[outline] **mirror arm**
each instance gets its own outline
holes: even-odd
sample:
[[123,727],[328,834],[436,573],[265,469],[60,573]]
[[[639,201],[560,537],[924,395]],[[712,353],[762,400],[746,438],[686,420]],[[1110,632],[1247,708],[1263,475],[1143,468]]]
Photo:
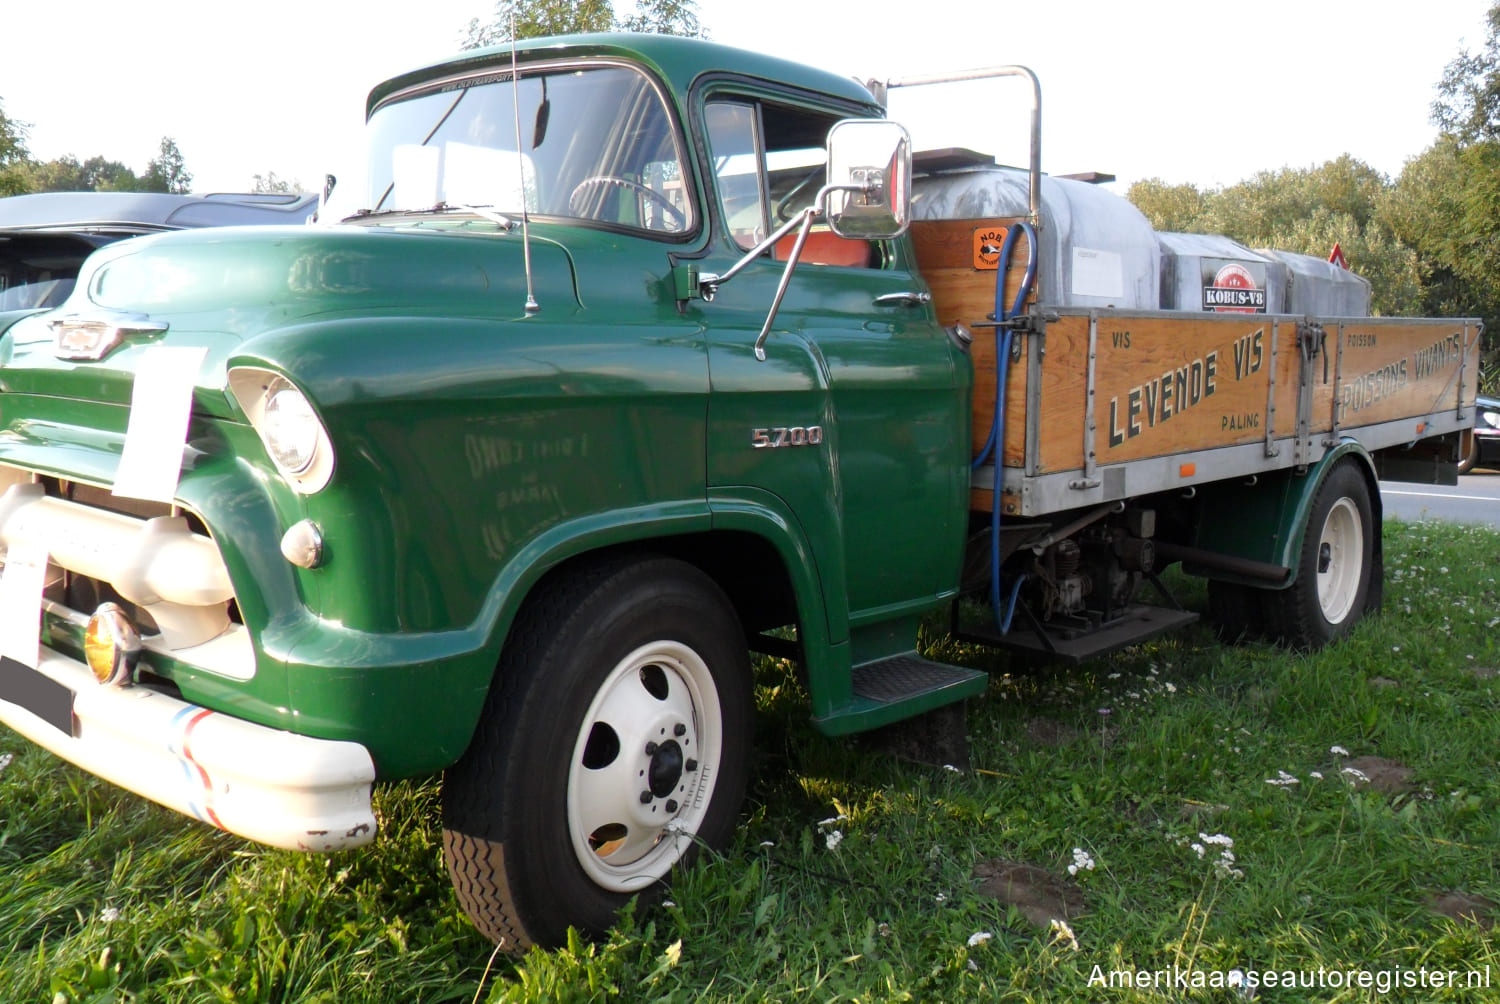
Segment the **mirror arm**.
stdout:
[[766,357],[764,346],[789,285],[794,270],[811,229],[814,220],[821,212],[822,193],[820,193],[819,205],[809,207],[800,213],[801,227],[788,256],[787,262],[762,329],[754,344],[754,353],[757,361],[765,361]]
[[[828,194],[834,191],[865,191],[867,186],[849,185],[825,185],[818,193],[812,204],[795,215],[758,244],[744,253],[742,257],[724,273],[704,273],[699,278],[699,285],[702,297],[707,303],[712,301],[719,286],[731,279],[751,262],[762,255],[790,232],[816,217],[823,214]],[[800,250],[804,239],[797,242],[795,250]]]

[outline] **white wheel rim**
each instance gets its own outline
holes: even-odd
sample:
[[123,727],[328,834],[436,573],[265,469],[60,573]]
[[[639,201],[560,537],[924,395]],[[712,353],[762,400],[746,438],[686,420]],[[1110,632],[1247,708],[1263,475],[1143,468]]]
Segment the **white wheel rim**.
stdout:
[[677,642],[659,641],[640,647],[622,659],[601,684],[584,717],[575,742],[567,782],[568,829],[575,855],[592,882],[614,892],[635,892],[664,877],[689,848],[711,801],[722,753],[722,717],[716,688],[707,664],[695,651]]
[[1351,498],[1339,498],[1327,515],[1322,529],[1317,559],[1317,593],[1323,616],[1330,624],[1337,625],[1343,622],[1351,612],[1358,593],[1363,571],[1363,529],[1359,512]]

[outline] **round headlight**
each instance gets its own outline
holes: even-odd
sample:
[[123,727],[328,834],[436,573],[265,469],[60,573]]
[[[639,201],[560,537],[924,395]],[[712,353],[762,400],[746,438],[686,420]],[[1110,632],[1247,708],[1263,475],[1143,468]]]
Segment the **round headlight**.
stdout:
[[285,471],[294,475],[304,473],[315,460],[321,426],[309,403],[302,393],[294,387],[282,381],[280,386],[268,388],[263,418],[264,424],[264,440],[273,460]]
[[1480,412],[1479,416],[1482,422],[1492,428],[1500,428],[1500,413],[1485,410]]

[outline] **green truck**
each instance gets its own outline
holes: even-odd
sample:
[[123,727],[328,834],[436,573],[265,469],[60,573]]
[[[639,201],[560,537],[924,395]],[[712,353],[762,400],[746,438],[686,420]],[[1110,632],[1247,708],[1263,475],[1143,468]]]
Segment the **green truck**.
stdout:
[[[1210,578],[1211,609],[1228,632],[1314,646],[1340,636],[1380,601],[1380,475],[1450,481],[1474,415],[1478,322],[1319,316],[1293,309],[1294,272],[1263,256],[1209,268],[1195,303],[1166,305],[1160,251],[1110,245],[1140,220],[1079,230],[1087,214],[1049,214],[1039,164],[1008,172],[965,150],[913,155],[905,129],[885,119],[883,87],[695,39],[605,34],[476,51],[384,81],[368,97],[367,178],[343,185],[361,209],[338,224],[187,231],[123,241],[93,253],[64,304],[0,314],[0,722],[84,769],[205,822],[270,845],[325,853],[374,840],[373,784],[442,772],[444,853],[459,901],[481,931],[514,951],[606,927],[630,897],[657,893],[673,867],[732,834],[745,790],[752,737],[752,650],[793,658],[804,669],[813,726],[833,736],[888,726],[983,694],[987,677],[916,654],[918,621],[951,610],[955,631],[1032,655],[1081,660],[1193,620],[1164,589],[1138,597],[1169,563]],[[1030,197],[1019,213],[950,196],[957,176],[978,185],[1017,176]],[[1075,180],[1063,192],[1079,206],[1122,200]]]

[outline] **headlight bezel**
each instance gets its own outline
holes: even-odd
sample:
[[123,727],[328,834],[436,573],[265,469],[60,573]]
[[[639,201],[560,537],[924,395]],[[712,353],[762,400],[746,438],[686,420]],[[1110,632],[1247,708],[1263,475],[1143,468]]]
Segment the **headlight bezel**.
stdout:
[[321,491],[332,477],[335,458],[327,430],[311,401],[296,383],[283,374],[259,367],[237,366],[228,371],[229,389],[257,433],[268,456],[284,480],[301,494],[308,495]]

